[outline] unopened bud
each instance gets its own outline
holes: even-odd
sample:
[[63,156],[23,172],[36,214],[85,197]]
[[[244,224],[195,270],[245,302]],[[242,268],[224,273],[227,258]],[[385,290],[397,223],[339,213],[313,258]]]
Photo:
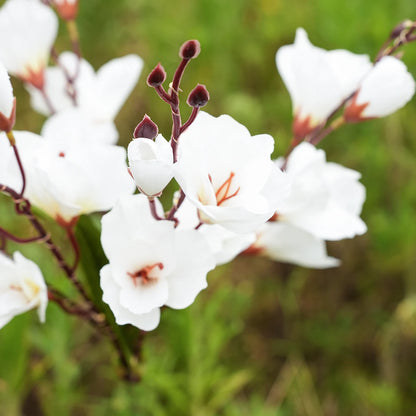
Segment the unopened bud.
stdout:
[[161,64],[160,63],[152,70],[147,79],[147,84],[152,87],[157,87],[161,85],[165,81],[166,77],[166,72]]
[[198,84],[191,92],[189,95],[187,100],[187,104],[192,107],[197,108],[204,107],[207,103],[209,100],[209,93],[205,86],[201,84]]
[[195,40],[190,40],[186,42],[180,47],[179,55],[182,59],[186,59],[189,60],[195,58],[199,55],[200,51],[200,45],[199,41]]
[[133,134],[134,138],[143,138],[154,139],[158,134],[158,129],[157,125],[153,122],[149,116],[145,115],[141,122],[137,125],[135,129]]
[[61,18],[67,21],[73,20],[76,18],[78,11],[78,0],[53,0],[52,2]]
[[398,24],[393,30],[390,35],[390,39],[393,39],[399,36],[404,30],[409,29],[416,23],[410,20],[405,20]]

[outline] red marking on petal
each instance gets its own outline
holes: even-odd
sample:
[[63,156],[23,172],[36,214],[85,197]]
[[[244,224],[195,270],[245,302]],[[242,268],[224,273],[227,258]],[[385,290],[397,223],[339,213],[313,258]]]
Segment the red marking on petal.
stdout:
[[44,69],[43,67],[39,69],[35,70],[27,66],[26,70],[26,74],[24,75],[19,75],[19,79],[20,78],[25,82],[30,84],[41,91],[44,87]]
[[60,152],[58,156],[63,158],[64,156],[65,158],[65,153],[64,152]]
[[153,283],[157,281],[157,277],[151,276],[150,277],[150,273],[153,269],[158,268],[162,271],[164,267],[163,263],[155,263],[155,264],[143,267],[143,268],[135,272],[131,273],[132,272],[127,272],[127,275],[133,279],[134,286],[137,287],[139,283],[142,285],[147,285],[151,283]]
[[310,115],[305,116],[307,117],[301,118],[298,113],[296,113],[294,119],[292,127],[293,133],[296,141],[300,141],[312,133],[322,125],[320,124],[317,125],[313,123]]
[[11,113],[9,117],[6,116],[2,113],[0,113],[0,131],[8,132],[12,130],[14,126],[16,117],[16,98],[14,97],[13,105]]
[[262,253],[263,249],[264,248],[256,246],[253,244],[241,253],[242,255],[249,256],[259,255]]
[[344,112],[344,118],[346,122],[353,123],[359,122],[370,118],[368,117],[364,117],[363,118],[362,113],[369,104],[369,102],[367,102],[363,104],[357,104],[357,99],[359,92],[360,91],[357,91],[347,105]]
[[267,221],[272,222],[278,221],[279,217],[279,214],[278,213],[274,213],[272,217]]

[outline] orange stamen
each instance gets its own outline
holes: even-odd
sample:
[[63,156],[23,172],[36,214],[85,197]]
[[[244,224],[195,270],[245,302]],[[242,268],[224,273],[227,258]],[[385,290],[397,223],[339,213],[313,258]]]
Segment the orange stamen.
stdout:
[[[217,206],[220,206],[221,204],[237,195],[240,189],[240,186],[233,194],[229,195],[231,184],[234,176],[235,176],[234,172],[231,172],[229,176],[226,180],[217,190],[215,194],[217,202]],[[211,178],[210,176],[210,181],[212,182]]]
[[158,267],[161,271],[164,267],[162,263],[155,263],[155,264],[143,267],[143,268],[133,273],[127,272],[128,276],[129,276],[133,279],[134,285],[136,288],[138,284],[138,279],[141,279],[140,283],[143,285],[146,285],[156,280],[157,280],[157,278],[149,276],[150,272],[155,268]]

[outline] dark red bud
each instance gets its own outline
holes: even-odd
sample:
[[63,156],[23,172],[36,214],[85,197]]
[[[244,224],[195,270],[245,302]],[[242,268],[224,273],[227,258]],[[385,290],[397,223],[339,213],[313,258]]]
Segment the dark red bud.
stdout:
[[198,84],[191,92],[188,97],[187,102],[188,105],[192,107],[197,108],[203,107],[208,103],[210,96],[209,98],[209,93],[205,86],[201,84]]
[[147,84],[152,87],[157,87],[161,85],[165,81],[166,77],[166,72],[161,64],[160,63],[152,70],[147,79]]
[[158,128],[156,124],[146,115],[145,115],[141,122],[137,125],[135,129],[133,134],[134,138],[143,138],[154,139],[158,134]]
[[182,59],[186,59],[189,60],[195,58],[199,55],[200,51],[200,45],[199,41],[195,40],[190,40],[186,42],[180,47],[179,55]]
[[406,20],[401,22],[393,29],[393,30],[390,35],[390,39],[393,39],[400,36],[400,35],[404,30],[409,29],[416,23],[410,20]]

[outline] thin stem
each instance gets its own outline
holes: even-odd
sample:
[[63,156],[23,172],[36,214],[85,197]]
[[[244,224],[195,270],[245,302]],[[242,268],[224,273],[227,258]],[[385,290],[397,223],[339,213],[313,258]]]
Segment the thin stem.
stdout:
[[148,197],[149,204],[151,213],[153,217],[157,220],[164,220],[165,218],[158,215],[157,210],[155,199],[154,197]]
[[76,54],[78,58],[77,67],[74,75],[72,76],[67,69],[61,62],[59,58],[58,54],[55,48],[51,48],[51,56],[55,63],[62,71],[66,79],[67,83],[65,91],[71,100],[74,106],[77,106],[78,103],[77,98],[77,92],[75,86],[75,81],[79,74],[80,66],[80,55]]
[[[16,236],[4,229],[4,228],[0,227],[0,234],[2,238],[12,241],[16,243],[23,244],[29,243],[36,242],[42,243],[45,242],[45,238],[37,236],[36,237],[26,238],[21,238]],[[49,235],[46,236],[49,237]]]
[[181,188],[179,198],[177,202],[168,213],[167,218],[168,220],[172,220],[176,222],[175,219],[175,215],[177,211],[183,202],[185,198],[185,194]]
[[45,103],[49,110],[51,114],[52,115],[56,113],[56,111],[49,97],[48,96],[44,87],[40,88],[42,89],[39,89],[40,92],[45,102]]
[[71,269],[71,273],[74,273],[79,263],[80,257],[80,250],[78,242],[75,236],[74,229],[74,225],[71,224],[71,226],[65,228],[68,239],[70,242],[74,252],[74,261],[73,265]]
[[53,241],[49,233],[45,229],[32,212],[30,202],[8,186],[0,184],[0,191],[6,193],[11,196],[15,204],[15,209],[18,214],[26,217],[35,229],[39,236],[39,239],[43,239],[44,243],[54,256],[57,261],[59,266],[65,273],[79,292],[85,301],[89,306],[91,311],[97,312],[89,297],[81,283],[79,282],[72,269],[65,261],[61,252]]
[[181,134],[192,124],[196,117],[199,111],[199,108],[197,107],[193,107],[192,112],[189,118],[180,128],[180,134]]
[[[12,147],[14,152],[17,163],[21,174],[22,180],[22,186],[21,190],[20,195],[23,196],[26,186],[26,177],[22,162],[17,148],[16,145],[13,145]],[[10,132],[12,134],[10,131],[8,134],[8,136]]]
[[343,116],[341,116],[332,121],[332,122],[329,126],[324,129],[320,131],[320,133],[307,139],[308,142],[316,146],[319,142],[332,132],[340,127],[345,124],[345,120]]
[[170,106],[172,103],[172,99],[170,95],[165,91],[162,85],[159,86],[153,88],[155,89],[155,90],[162,100],[169,104]]

